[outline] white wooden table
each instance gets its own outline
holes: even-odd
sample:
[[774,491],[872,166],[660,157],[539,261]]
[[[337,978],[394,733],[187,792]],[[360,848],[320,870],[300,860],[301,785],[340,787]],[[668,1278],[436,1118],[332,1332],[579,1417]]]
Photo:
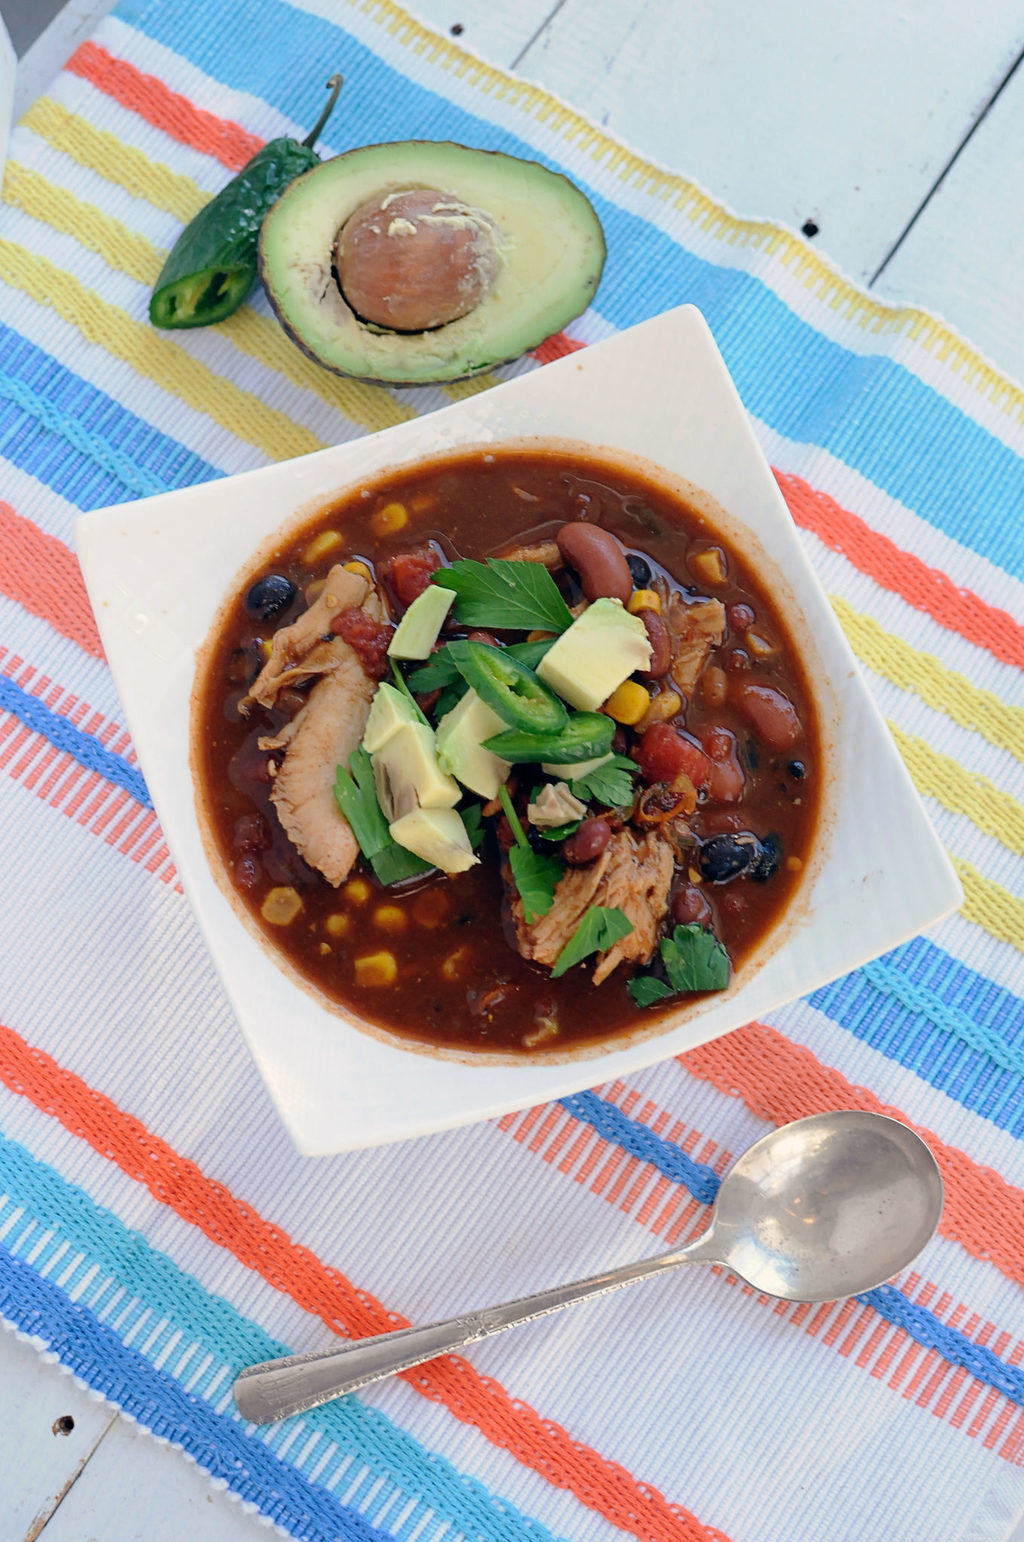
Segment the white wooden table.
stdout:
[[[748,0],[413,0],[423,19],[458,36],[498,65],[513,67],[599,120],[642,152],[690,175],[734,209],[801,227],[827,255],[885,299],[913,301],[941,314],[1005,371],[1024,379],[1024,0],[859,0],[846,7],[794,0],[759,6]],[[0,1330],[0,1542],[257,1542],[268,1533],[183,1459],[77,1389],[67,1375]],[[21,62],[16,103],[20,112],[39,94],[112,0],[71,0]],[[15,36],[23,36],[44,0],[0,0]]]

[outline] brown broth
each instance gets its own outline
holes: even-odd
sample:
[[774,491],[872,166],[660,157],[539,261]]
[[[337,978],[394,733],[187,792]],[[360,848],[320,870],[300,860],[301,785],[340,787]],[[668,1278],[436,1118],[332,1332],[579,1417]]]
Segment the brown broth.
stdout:
[[[540,1047],[559,1050],[648,1024],[657,1013],[634,1006],[622,968],[597,989],[590,982],[593,958],[556,980],[515,952],[493,831],[484,840],[482,865],[455,877],[435,877],[384,890],[361,859],[340,891],[304,863],[282,832],[269,797],[270,783],[255,740],[284,724],[290,713],[256,708],[249,719],[238,714],[238,703],[259,667],[259,644],[304,609],[303,589],[337,562],[359,558],[373,567],[395,554],[434,540],[448,556],[483,558],[528,536],[549,534],[567,519],[587,518],[610,530],[688,598],[713,597],[755,610],[754,630],[777,650],[766,660],[736,658],[745,639],[728,634],[710,662],[783,690],[796,707],[804,730],[799,742],[779,755],[760,745],[750,723],[730,705],[708,706],[698,686],[681,722],[691,734],[713,725],[736,733],[747,783],[740,804],[699,804],[690,824],[698,838],[737,828],[782,839],[782,862],[775,876],[761,884],[743,876],[721,886],[704,885],[714,927],[736,968],[783,915],[811,852],[821,775],[818,727],[806,676],[783,616],[748,563],[699,512],[656,483],[615,468],[561,453],[511,450],[458,456],[403,471],[347,495],[274,550],[258,573],[285,573],[299,588],[290,609],[263,625],[248,615],[240,592],[208,654],[198,717],[198,762],[203,802],[223,866],[270,946],[331,999],[387,1029],[419,1041],[467,1049],[529,1052],[540,1021],[555,1018],[560,1032]],[[275,885],[293,885],[303,899],[302,912],[287,928],[270,925],[260,917],[261,899]],[[713,543],[728,555],[728,581],[710,588],[694,579],[686,558]],[[360,987],[355,982],[354,959],[389,950],[399,966],[393,985]],[[236,832],[255,814],[266,823],[266,849],[240,856]],[[373,516],[392,501],[406,507],[409,523],[392,534],[374,534]],[[303,555],[315,534],[339,530],[344,541],[309,565]]]

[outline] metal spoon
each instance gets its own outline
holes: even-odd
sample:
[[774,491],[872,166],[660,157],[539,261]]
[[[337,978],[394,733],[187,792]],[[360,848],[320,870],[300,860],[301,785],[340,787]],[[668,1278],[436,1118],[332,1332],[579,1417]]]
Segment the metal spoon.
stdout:
[[403,1329],[367,1339],[345,1342],[328,1350],[263,1362],[241,1372],[233,1387],[236,1404],[243,1417],[261,1425],[308,1410],[381,1379],[510,1328],[683,1264],[699,1261],[725,1265],[763,1294],[808,1302],[838,1299],[863,1292],[890,1278],[914,1259],[935,1232],[943,1206],[943,1183],[932,1152],[914,1132],[894,1119],[857,1110],[813,1115],[777,1129],[747,1149],[722,1181],[708,1227],[685,1247],[501,1305],[429,1325]]

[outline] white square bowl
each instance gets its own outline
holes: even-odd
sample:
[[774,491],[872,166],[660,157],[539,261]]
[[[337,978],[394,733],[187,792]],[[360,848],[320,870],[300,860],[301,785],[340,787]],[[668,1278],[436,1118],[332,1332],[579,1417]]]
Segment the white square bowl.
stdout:
[[[788,511],[702,316],[688,305],[442,411],[353,442],[259,471],[84,515],[75,526],[85,579],[137,752],[175,863],[258,1067],[299,1150],[311,1156],[397,1140],[491,1117],[577,1091],[704,1043],[846,972],[933,923],[961,903],[960,887],[795,533]],[[818,860],[779,934],[724,992],[686,1007],[650,1032],[566,1059],[540,1056],[510,1064],[431,1054],[377,1038],[325,1008],[287,975],[234,910],[211,873],[200,837],[189,770],[190,699],[196,654],[231,583],[259,545],[297,511],[384,470],[448,450],[539,436],[577,441],[603,452],[640,458],[706,491],[727,512],[730,537],[762,553],[772,581],[781,585],[818,687],[828,773]]]

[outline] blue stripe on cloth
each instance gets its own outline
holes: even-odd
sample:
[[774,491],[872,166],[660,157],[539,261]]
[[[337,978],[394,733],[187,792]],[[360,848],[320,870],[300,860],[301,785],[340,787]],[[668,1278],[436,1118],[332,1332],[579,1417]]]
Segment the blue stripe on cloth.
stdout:
[[874,1050],[899,1063],[957,1102],[1017,1137],[1024,1137],[1024,1102],[1019,1093],[1024,1070],[1024,1001],[956,960],[922,936],[858,970],[810,994],[808,1002]]
[[[8,1196],[6,1207],[0,1201],[0,1228],[7,1217],[4,1209],[25,1211],[17,1244],[9,1232],[4,1243],[14,1252],[27,1253],[39,1246],[30,1224],[34,1219],[41,1236],[53,1227],[55,1235],[32,1257],[33,1269],[44,1275],[49,1261],[66,1241],[71,1251],[86,1254],[80,1273],[94,1266],[117,1284],[91,1283],[86,1304],[99,1321],[108,1308],[125,1309],[119,1285],[154,1315],[168,1319],[164,1333],[146,1347],[147,1360],[156,1360],[162,1344],[177,1332],[183,1337],[175,1358],[197,1353],[187,1346],[201,1340],[200,1357],[208,1351],[234,1375],[246,1365],[293,1352],[196,1280],[83,1191],[16,1143],[0,1135],[0,1192]],[[303,1416],[306,1425],[399,1490],[403,1503],[414,1497],[477,1542],[555,1542],[547,1528],[510,1505],[391,1423],[384,1414],[352,1395]],[[181,1381],[188,1371],[172,1359],[167,1363]],[[118,1319],[118,1332],[123,1337],[130,1323]],[[416,1525],[423,1519],[422,1507],[411,1518]],[[62,1289],[70,1293],[73,1282],[65,1280]],[[319,1476],[325,1481],[331,1474],[326,1468]],[[275,1438],[284,1438],[286,1423]]]
[[183,1390],[174,1380],[124,1344],[87,1309],[69,1300],[64,1291],[39,1276],[35,1270],[0,1247],[0,1315],[22,1332],[42,1340],[70,1370],[158,1436],[180,1447],[210,1474],[302,1542],[323,1542],[326,1537],[352,1542],[391,1542],[390,1538],[319,1485],[301,1477],[237,1420],[217,1413],[201,1399]]
[[19,334],[0,323],[0,356],[4,360],[0,384],[0,454],[85,511],[214,479],[223,473],[119,404],[115,400],[63,366]]
[[76,727],[67,719],[48,708],[39,698],[24,690],[6,676],[0,676],[0,709],[9,712],[31,729],[47,738],[50,743],[73,756],[80,764],[128,792],[142,805],[152,809],[152,802],[141,772],[121,756],[106,749],[96,737]]
[[[925,1347],[937,1350],[950,1364],[967,1369],[978,1381],[995,1388],[1017,1404],[1024,1404],[1024,1370],[1000,1360],[998,1356],[942,1322],[930,1310],[912,1301],[890,1284],[859,1294],[855,1299],[870,1306]],[[591,1091],[559,1100],[576,1117],[591,1125],[599,1134],[683,1186],[701,1203],[712,1204],[721,1181],[710,1166],[692,1161],[681,1149]]]
[[[993,519],[993,510],[1018,508],[1024,500],[1024,465],[1014,452],[902,365],[877,354],[862,356],[832,341],[793,312],[760,278],[688,253],[649,222],[616,206],[587,186],[606,231],[609,259],[596,308],[620,329],[687,300],[699,305],[710,323],[747,409],[788,439],[818,444],[943,531],[1018,576],[1024,576],[1024,521]],[[558,164],[520,138],[458,107],[392,68],[336,25],[276,0],[249,0],[245,29],[227,37],[211,11],[171,0],[120,0],[118,17],[223,83],[262,98],[297,122],[304,122],[311,111],[308,78],[268,68],[280,36],[287,32],[290,47],[315,70],[341,68],[346,78],[346,125],[366,124],[372,139],[447,138]],[[646,283],[636,284],[636,264],[642,252]],[[218,111],[215,101],[198,104]]]

